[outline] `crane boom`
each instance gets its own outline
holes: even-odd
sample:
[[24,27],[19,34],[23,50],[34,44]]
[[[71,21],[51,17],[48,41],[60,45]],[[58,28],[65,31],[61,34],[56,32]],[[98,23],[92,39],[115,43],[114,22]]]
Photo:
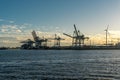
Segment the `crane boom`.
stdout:
[[33,43],[35,42],[30,39],[27,40],[19,42],[22,43]]
[[75,24],[74,23],[74,27],[76,35],[76,36],[80,36],[78,34],[78,32],[76,28]]
[[36,33],[33,29],[32,34],[33,38],[37,37]]
[[65,33],[62,33],[65,35],[69,37],[74,38],[72,36]]
[[39,38],[34,30],[33,29],[32,34],[33,38],[35,41],[39,40]]

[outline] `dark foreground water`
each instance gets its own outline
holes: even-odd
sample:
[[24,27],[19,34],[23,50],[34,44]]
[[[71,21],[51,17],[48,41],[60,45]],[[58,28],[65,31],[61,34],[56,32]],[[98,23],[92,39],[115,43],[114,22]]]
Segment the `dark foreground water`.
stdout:
[[118,50],[77,50],[1,50],[0,53],[0,80],[120,80],[120,51]]

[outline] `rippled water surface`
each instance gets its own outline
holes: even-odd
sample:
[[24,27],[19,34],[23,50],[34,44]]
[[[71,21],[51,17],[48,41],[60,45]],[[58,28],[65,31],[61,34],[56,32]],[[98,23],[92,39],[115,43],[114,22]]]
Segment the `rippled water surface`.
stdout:
[[0,53],[0,80],[120,80],[120,50],[1,50]]

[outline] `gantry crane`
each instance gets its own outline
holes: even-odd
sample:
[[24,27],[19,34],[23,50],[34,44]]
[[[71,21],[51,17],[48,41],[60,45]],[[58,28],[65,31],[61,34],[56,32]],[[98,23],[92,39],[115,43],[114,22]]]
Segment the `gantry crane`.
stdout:
[[[39,38],[34,30],[33,29],[32,34],[33,38],[35,42],[35,47],[38,48],[45,46],[47,46],[47,43],[48,39],[43,38]],[[42,43],[45,43],[43,46]]]
[[66,40],[64,39],[59,36],[58,37],[55,33],[54,44],[55,47],[60,47],[60,41],[62,40]]
[[25,44],[21,45],[21,48],[24,49],[32,49],[33,47],[33,43],[35,42],[30,39],[26,39],[28,40],[22,41],[19,43],[23,43]]
[[72,46],[77,46],[81,47],[81,45],[84,45],[84,41],[85,39],[89,39],[89,37],[85,37],[82,33],[80,33],[79,29],[78,31],[75,25],[74,23],[74,29],[75,29],[73,33],[73,36],[69,35],[70,34],[62,33],[65,35],[71,38],[72,38]]

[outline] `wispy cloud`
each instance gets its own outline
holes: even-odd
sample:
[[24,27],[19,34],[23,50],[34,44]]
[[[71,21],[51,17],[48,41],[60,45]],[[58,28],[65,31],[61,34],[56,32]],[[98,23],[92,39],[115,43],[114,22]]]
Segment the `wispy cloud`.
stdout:
[[0,21],[4,21],[4,19],[0,19]]
[[16,21],[7,21],[10,23],[14,23]]
[[0,22],[8,23],[12,24],[16,22],[12,20],[0,19]]
[[[11,47],[15,45],[13,44],[17,44],[17,39],[15,37],[11,37],[10,35],[10,37],[2,35],[0,35],[0,46]],[[14,45],[11,45],[12,44]]]
[[1,33],[2,31],[3,33],[9,31],[6,29],[1,29]]
[[23,24],[19,25],[13,24],[3,24],[5,25],[0,25],[1,29],[0,30],[0,46],[4,46],[2,45],[7,46],[20,46],[21,45],[20,42],[21,41],[28,39],[32,39],[31,31],[33,30],[28,27],[32,24]]
[[4,36],[0,36],[0,40],[15,40],[17,38],[13,37],[10,37]]
[[118,30],[110,30],[109,33],[110,35],[119,37],[120,35],[120,31]]
[[23,31],[20,29],[19,29],[18,25],[2,25],[1,28],[2,26],[1,31],[1,32],[6,33],[17,33],[15,34],[20,33]]

